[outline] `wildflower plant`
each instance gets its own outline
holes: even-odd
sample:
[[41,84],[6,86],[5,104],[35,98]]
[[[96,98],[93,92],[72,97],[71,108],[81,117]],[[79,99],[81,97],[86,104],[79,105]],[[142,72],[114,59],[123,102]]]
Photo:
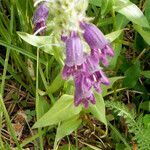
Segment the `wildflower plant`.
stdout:
[[[88,108],[90,102],[95,105],[96,101],[94,96],[92,87],[94,87],[97,92],[101,93],[100,83],[101,84],[109,85],[109,81],[99,65],[102,62],[105,66],[109,66],[108,65],[107,55],[108,56],[114,57],[114,52],[108,41],[103,34],[94,24],[90,23],[90,19],[86,17],[86,10],[88,5],[88,1],[83,0],[69,1],[56,1],[46,1],[40,2],[38,8],[37,8],[33,17],[33,21],[35,28],[35,33],[40,29],[39,34],[44,34],[45,28],[49,29],[49,26],[54,27],[53,32],[52,30],[54,36],[58,37],[58,41],[59,43],[63,42],[65,54],[65,64],[62,73],[62,78],[66,80],[72,75],[74,82],[75,86],[74,103],[76,107],[80,104],[83,104],[85,108]],[[52,20],[48,22],[46,28],[46,21],[49,13],[52,19]],[[90,47],[84,46],[86,44]],[[84,6],[81,8],[82,4]],[[62,50],[63,53],[63,47]],[[49,12],[48,10],[49,7]]]
[[[92,23],[93,18],[87,17],[86,12],[89,2],[86,0],[42,0],[38,1],[35,1],[35,6],[36,7],[32,20],[34,35],[19,32],[20,37],[29,43],[39,48],[37,51],[40,55],[39,50],[43,50],[44,52],[48,53],[54,57],[57,62],[61,67],[60,74],[56,78],[52,84],[46,89],[48,95],[52,95],[58,88],[52,89],[58,85],[54,84],[64,83],[64,81],[66,86],[71,88],[71,90],[66,90],[65,92],[54,105],[48,112],[37,117],[38,120],[35,124],[34,128],[47,126],[61,122],[62,123],[68,120],[69,121],[73,117],[75,117],[77,123],[75,129],[79,126],[80,115],[79,114],[81,111],[86,113],[85,109],[86,110],[91,113],[103,123],[105,124],[107,132],[107,123],[105,113],[105,106],[103,98],[101,94],[103,90],[104,86],[101,89],[101,85],[110,86],[113,86],[104,72],[104,68],[109,66],[110,58],[114,56],[114,51],[109,41],[104,34],[97,26]],[[56,144],[60,138],[58,132],[54,143]],[[54,114],[53,121],[48,117],[52,114]],[[38,92],[37,96],[41,94]],[[39,113],[37,109],[37,116]],[[41,103],[38,100],[37,103]]]
[[[32,72],[33,83],[36,78],[36,87],[31,95],[35,95],[36,99],[36,111],[37,121],[33,126],[33,128],[38,128],[38,133],[40,141],[40,145],[42,145],[42,134],[45,133],[45,129],[49,131],[48,125],[51,128],[56,127],[53,125],[58,125],[54,145],[55,150],[60,139],[76,130],[81,124],[84,119],[82,120],[88,114],[92,115],[105,125],[105,127],[100,134],[101,139],[107,135],[108,126],[105,111],[105,103],[103,97],[115,91],[109,91],[112,87],[115,81],[119,79],[123,79],[123,77],[108,78],[108,74],[104,71],[109,68],[109,64],[113,68],[115,68],[121,50],[121,46],[116,42],[112,48],[112,42],[120,36],[123,31],[122,29],[127,25],[128,21],[126,18],[135,23],[135,29],[142,31],[138,25],[144,27],[148,26],[147,22],[144,24],[135,17],[134,19],[131,14],[128,16],[118,8],[122,2],[124,7],[132,5],[132,2],[126,3],[118,0],[112,3],[109,0],[110,7],[106,8],[106,2],[102,0],[103,7],[100,6],[102,9],[102,15],[106,15],[110,9],[127,17],[123,19],[123,23],[119,25],[118,20],[120,16],[116,17],[117,22],[114,23],[114,27],[115,31],[106,35],[102,32],[103,30],[99,28],[99,24],[95,25],[94,20],[96,18],[88,17],[86,12],[88,8],[89,4],[88,0],[35,0],[34,2],[35,10],[31,19],[32,25],[32,32],[28,33],[22,32],[18,32],[19,36],[25,41],[37,48],[37,56],[26,53],[25,54],[34,60],[36,60],[36,70],[34,69],[33,65],[27,68]],[[90,3],[100,7],[95,1],[90,1]],[[49,69],[50,64],[56,64],[54,65]],[[143,16],[141,20],[146,20]],[[30,64],[32,64],[31,60],[29,60]],[[36,72],[36,76],[34,76],[35,70]],[[142,16],[140,11],[139,16]],[[120,26],[115,28],[115,25]],[[118,90],[123,90],[124,88]],[[29,91],[30,87],[28,87]]]

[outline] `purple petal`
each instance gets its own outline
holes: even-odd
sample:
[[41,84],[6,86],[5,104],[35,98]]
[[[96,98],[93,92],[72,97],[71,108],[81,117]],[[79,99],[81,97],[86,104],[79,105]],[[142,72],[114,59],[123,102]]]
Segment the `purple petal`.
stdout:
[[61,40],[64,42],[66,42],[68,38],[65,34],[61,34]]
[[74,70],[73,67],[69,67],[66,65],[65,65],[62,72],[62,77],[65,81],[72,73],[73,75]]
[[102,91],[101,87],[100,86],[100,82],[96,82],[96,84],[95,82],[93,86],[95,90],[99,93],[103,92]]
[[103,83],[103,84],[108,86],[109,85],[110,85],[109,79],[106,77],[105,73],[101,70],[100,69],[101,79],[101,83]]
[[[46,22],[48,17],[49,11],[48,7],[43,3],[41,3],[36,10],[33,17],[33,23],[35,27],[34,28],[34,32],[35,32],[39,29],[46,26]],[[42,35],[44,34],[45,30],[43,30],[39,33]]]
[[88,81],[87,78],[83,73],[77,73],[79,74],[75,74],[74,78],[75,86],[75,95],[74,102],[75,106],[77,106],[82,103],[86,109],[88,107],[89,103],[90,102],[94,104],[96,103],[94,102],[96,102],[93,94],[91,90],[91,87],[92,85],[89,79]]
[[101,61],[104,66],[108,66],[109,64],[109,62],[108,62],[106,54],[102,53],[99,55],[99,60]]
[[111,57],[115,56],[114,55],[114,50],[108,45],[106,45],[102,50],[103,53],[105,53]]
[[87,73],[83,71],[85,70],[85,64],[84,63],[79,66],[69,66],[65,65],[62,72],[62,77],[64,80],[69,79],[67,78],[71,75],[78,74],[78,72],[81,73],[79,72],[84,72],[85,74]]
[[88,100],[93,104],[96,104],[96,100],[93,94],[91,94],[89,98],[88,96]]
[[86,59],[86,67],[89,74],[91,74],[98,70],[99,70],[99,61],[96,60],[94,56],[90,55],[91,56],[87,56]]
[[78,66],[82,64],[84,61],[83,51],[83,47],[80,39],[78,35],[76,34],[78,33],[72,32],[71,33],[71,34],[69,38],[67,39],[66,44],[66,65],[69,66],[75,66],[79,65]]
[[[45,21],[43,21],[36,23],[36,24],[34,28],[34,32],[35,32],[39,29],[46,26]],[[39,32],[40,33],[40,35],[44,35],[45,31],[46,28]]]
[[44,21],[46,21],[48,17],[49,11],[48,7],[43,3],[41,3],[36,10],[33,17],[33,22],[34,24]]
[[85,40],[89,45],[91,49],[103,49],[105,46],[106,44],[107,46],[108,42],[105,37],[103,33],[93,24],[88,24],[84,22],[82,22],[81,21],[80,26],[84,31],[83,36]]

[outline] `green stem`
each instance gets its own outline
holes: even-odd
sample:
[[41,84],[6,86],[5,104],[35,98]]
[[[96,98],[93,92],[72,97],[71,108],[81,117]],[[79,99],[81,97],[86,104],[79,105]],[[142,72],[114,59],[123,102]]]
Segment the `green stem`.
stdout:
[[[37,49],[37,59],[36,74],[36,109],[37,121],[40,117],[40,114],[39,109],[40,105],[39,107],[39,99],[40,101],[38,92],[39,86],[38,82],[39,83],[38,79],[39,77],[39,49]],[[39,137],[40,141],[40,149],[43,150],[43,145],[42,132],[41,128],[38,128]]]
[[139,55],[135,60],[134,63],[138,61],[147,50],[146,47]]
[[[112,9],[112,13],[113,23],[113,28],[115,32],[116,29],[116,17],[114,9]],[[113,1],[113,5],[115,3],[114,0]]]
[[[10,51],[10,49],[7,49],[5,61],[3,73],[2,78],[1,89],[0,94],[1,92],[1,97],[3,97],[4,93],[5,83],[6,75],[8,64],[9,57]],[[0,116],[0,129],[2,129],[2,125],[3,111],[1,111],[0,114],[1,118]],[[3,146],[3,144],[1,132],[0,130],[0,142],[2,148]],[[0,105],[1,107],[5,106],[4,107],[6,106],[2,105],[4,106]],[[0,108],[2,109],[4,108]]]
[[76,150],[78,150],[78,140],[77,133],[77,129],[75,132],[75,138]]

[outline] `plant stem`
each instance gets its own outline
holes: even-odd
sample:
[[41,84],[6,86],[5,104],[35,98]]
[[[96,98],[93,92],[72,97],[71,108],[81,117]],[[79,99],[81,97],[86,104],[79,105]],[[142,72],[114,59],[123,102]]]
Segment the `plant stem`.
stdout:
[[[39,87],[38,82],[39,84],[39,79],[38,81],[39,75],[39,47],[37,50],[37,58],[36,73],[36,111],[37,121],[40,117],[40,114],[39,109],[40,105],[39,107],[39,99],[40,101],[38,91]],[[43,142],[42,135],[42,131],[39,127],[38,130],[40,142],[40,150],[43,150]]]
[[78,150],[78,140],[77,133],[77,129],[75,132],[75,138],[76,150]]

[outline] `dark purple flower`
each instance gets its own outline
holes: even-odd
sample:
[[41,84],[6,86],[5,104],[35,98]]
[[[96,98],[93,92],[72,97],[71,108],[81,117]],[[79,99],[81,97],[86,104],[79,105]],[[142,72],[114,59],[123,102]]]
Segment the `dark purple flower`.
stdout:
[[104,65],[108,65],[108,62],[106,57],[107,55],[112,57],[114,56],[114,52],[112,48],[111,48],[109,43],[102,32],[93,24],[87,24],[86,22],[82,22],[81,21],[80,26],[84,31],[83,36],[85,40],[88,44],[90,46],[91,50],[96,52],[96,55],[98,55],[100,60],[101,60]]
[[92,87],[91,81],[85,76],[87,75],[81,72],[79,72],[74,75],[75,89],[75,93],[74,102],[75,106],[77,106],[82,103],[86,109],[87,107],[88,109],[89,103],[90,102],[92,102],[90,103],[95,104],[96,102],[95,98],[91,90],[91,85]]
[[[49,11],[48,7],[43,3],[41,3],[36,10],[33,17],[33,23],[35,27],[34,30],[36,31],[40,29],[41,28],[46,26],[46,22],[48,17]],[[43,29],[40,33],[40,34],[44,34],[44,33]]]
[[63,78],[66,79],[71,75],[72,75],[76,72],[80,70],[83,70],[84,68],[84,59],[85,61],[83,54],[83,47],[80,39],[76,32],[72,31],[74,32],[71,32],[70,36],[66,41],[66,59],[64,68],[62,74]]
[[66,36],[63,32],[61,35],[61,40],[64,42],[66,42],[68,38],[67,35]]

